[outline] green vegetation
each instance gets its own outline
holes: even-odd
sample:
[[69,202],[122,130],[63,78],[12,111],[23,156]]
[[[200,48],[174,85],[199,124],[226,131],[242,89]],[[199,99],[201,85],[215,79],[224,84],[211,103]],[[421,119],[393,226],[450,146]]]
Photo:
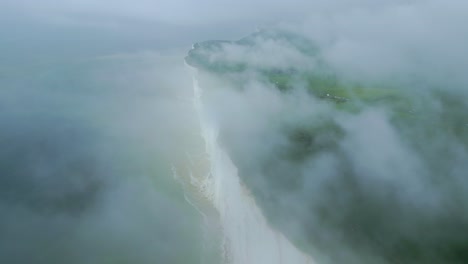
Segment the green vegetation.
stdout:
[[[317,47],[309,40],[299,35],[289,32],[278,30],[263,30],[236,41],[208,41],[195,44],[185,60],[189,65],[217,75],[224,76],[229,79],[228,75],[239,74],[246,72],[254,73],[267,84],[285,92],[295,89],[299,84],[303,84],[314,97],[336,103],[336,109],[352,112],[358,111],[366,105],[381,105],[385,107],[389,107],[403,116],[409,114],[412,109],[409,96],[392,87],[377,87],[355,83],[340,81],[325,64],[320,57]],[[226,52],[225,47],[231,45],[246,49],[246,50],[267,41],[275,41],[287,47],[291,47],[300,52],[304,57],[316,62],[319,66],[311,70],[297,69],[292,65],[281,69],[274,67],[259,67],[251,64],[247,61],[230,61],[228,56],[224,56]],[[237,83],[237,80],[230,80]]]
[[[296,89],[305,89],[309,95],[330,106],[330,113],[284,128],[287,143],[282,142],[274,154],[268,153],[255,172],[259,175],[265,175],[261,187],[252,172],[239,166],[240,177],[251,189],[267,217],[275,227],[280,228],[300,248],[309,253],[320,252],[330,257],[333,263],[437,264],[441,263],[454,264],[468,263],[468,241],[462,231],[468,230],[466,208],[465,188],[458,184],[466,181],[456,178],[463,174],[462,152],[468,150],[468,122],[466,116],[468,109],[466,98],[443,89],[427,88],[423,92],[416,89],[405,89],[393,83],[380,84],[345,80],[324,63],[316,46],[310,41],[293,33],[281,31],[263,30],[237,41],[231,42],[212,41],[196,44],[185,60],[188,64],[241,86],[246,81],[238,76],[253,76],[267,87],[288,93]],[[387,113],[399,143],[403,144],[405,154],[415,157],[417,169],[407,167],[395,172],[395,179],[379,179],[379,171],[365,170],[372,166],[361,160],[357,166],[364,169],[358,172],[352,158],[340,148],[341,140],[347,137],[345,130],[333,116],[338,112],[350,116],[372,108],[383,109]],[[232,45],[247,50],[274,40],[284,46],[292,47],[308,60],[315,62],[313,67],[303,68],[287,62],[280,66],[263,67],[244,61],[230,61],[225,54],[224,45]],[[324,153],[334,158],[331,180],[322,178],[315,183],[320,186],[320,198],[313,193],[303,193],[304,177],[317,177],[317,175],[303,175],[304,163]],[[439,201],[446,210],[434,214],[430,202],[424,203],[406,193],[416,196],[429,194],[436,196],[444,192],[449,193],[447,200]],[[286,206],[282,208],[276,197],[296,197],[297,192],[300,200],[300,217],[296,217],[294,209]],[[305,234],[288,233],[287,221],[297,221]],[[363,146],[372,150],[371,154],[380,155],[388,147],[383,137],[381,146]],[[427,186],[404,186],[414,184],[422,178]],[[242,157],[231,156],[235,164],[242,164]],[[397,179],[408,175],[416,179]],[[355,259],[346,259],[351,251]],[[338,252],[345,247],[349,252]],[[431,190],[413,190],[420,187]],[[380,131],[370,131],[369,135],[376,133]],[[392,162],[391,157],[383,162]]]

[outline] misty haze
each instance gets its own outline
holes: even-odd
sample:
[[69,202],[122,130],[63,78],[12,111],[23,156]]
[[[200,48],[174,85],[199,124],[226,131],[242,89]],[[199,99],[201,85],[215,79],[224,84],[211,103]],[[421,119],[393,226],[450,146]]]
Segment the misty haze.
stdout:
[[468,264],[468,19],[468,3],[460,0],[358,0],[226,1],[82,0],[1,0],[0,11],[0,263],[17,264],[439,264]]

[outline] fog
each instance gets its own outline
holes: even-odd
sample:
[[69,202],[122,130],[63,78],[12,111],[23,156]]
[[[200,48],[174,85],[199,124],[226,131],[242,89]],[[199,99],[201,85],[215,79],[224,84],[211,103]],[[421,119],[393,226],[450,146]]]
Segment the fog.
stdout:
[[[186,202],[179,184],[174,181],[171,170],[172,163],[181,162],[186,150],[194,147],[199,141],[196,136],[197,125],[190,107],[191,81],[180,58],[185,54],[174,49],[162,53],[156,48],[148,49],[155,40],[126,29],[121,31],[86,25],[54,24],[31,17],[9,17],[9,24],[2,24],[0,120],[1,126],[0,227],[2,235],[0,241],[0,263],[201,263],[202,245],[201,220],[198,213]],[[133,34],[140,39],[131,40]],[[162,47],[161,43],[155,43],[155,47]]]
[[[312,15],[302,23],[282,23],[279,27],[298,32],[316,43],[319,54],[307,58],[286,40],[267,32],[248,40],[227,43],[200,53],[201,61],[221,65],[225,61],[253,66],[231,75],[214,70],[214,74],[200,75],[200,86],[205,88],[204,101],[209,112],[220,128],[219,140],[238,169],[240,176],[264,211],[273,226],[284,232],[297,245],[314,256],[318,263],[461,263],[465,261],[468,198],[464,194],[466,189],[467,131],[464,114],[467,110],[467,79],[462,72],[467,69],[464,47],[468,41],[466,32],[458,26],[465,19],[457,10],[466,10],[464,3],[431,1],[384,6],[366,5],[335,10],[330,13]],[[272,81],[265,81],[255,69],[272,67],[276,70],[310,70],[320,63],[327,64],[327,70],[334,72],[345,85],[383,86],[403,93],[413,106],[408,112],[413,117],[400,119],[388,105],[372,105],[353,113],[338,111],[325,102],[307,95],[303,81],[290,82],[288,92],[280,92]]]
[[[300,89],[285,95],[249,75],[243,91],[229,88],[228,82],[210,79],[204,101],[221,127],[220,140],[272,225],[300,245],[317,244],[317,252],[327,246],[338,260],[327,257],[328,252],[316,255],[325,263],[347,259],[352,263],[385,263],[378,248],[389,249],[402,233],[408,241],[427,240],[427,249],[439,246],[435,241],[466,241],[468,199],[465,195],[468,153],[466,139],[466,110],[468,55],[467,4],[463,1],[369,1],[265,1],[149,1],[2,0],[0,7],[0,263],[205,263],[203,245],[205,240],[202,217],[185,199],[182,186],[172,177],[171,166],[187,163],[187,152],[194,153],[202,149],[199,126],[192,104],[192,79],[182,60],[194,42],[212,39],[236,40],[262,27],[277,27],[299,33],[317,44],[322,59],[343,80],[371,85],[384,83],[425,100],[426,113],[432,120],[413,126],[394,123],[386,108],[370,108],[354,116],[337,112]],[[280,65],[314,69],[315,62],[306,61],[283,43],[260,40],[255,51],[232,46],[223,50],[222,58],[262,66]],[[288,136],[289,131],[309,125],[319,127],[327,122],[349,136],[342,138],[332,133],[316,142],[332,148],[297,162],[286,159],[284,153],[301,149]],[[369,254],[360,259],[349,245],[346,229],[356,228],[356,241],[374,240],[362,243]],[[444,92],[457,115],[446,112],[442,100],[432,93]],[[447,120],[448,127],[465,122],[461,136],[441,128]],[[315,214],[320,210],[329,216],[329,223],[323,223]],[[370,231],[364,228],[366,221],[378,222]],[[351,173],[351,183],[341,179]],[[426,254],[426,258],[438,259],[436,255]],[[371,211],[361,212],[360,204]],[[447,231],[427,233],[428,229]],[[431,121],[442,125],[430,126]]]

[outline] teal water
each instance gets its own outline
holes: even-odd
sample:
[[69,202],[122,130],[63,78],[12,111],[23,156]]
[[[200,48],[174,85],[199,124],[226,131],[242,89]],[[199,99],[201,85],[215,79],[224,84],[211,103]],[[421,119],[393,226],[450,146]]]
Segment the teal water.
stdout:
[[205,263],[203,244],[206,239],[201,215],[185,200],[183,187],[173,178],[172,165],[184,166],[187,162],[185,152],[200,144],[196,134],[197,125],[190,106],[191,80],[185,71],[181,57],[176,51],[163,54],[149,50],[152,42],[157,48],[158,39],[141,37],[135,32],[116,32],[83,26],[65,26],[11,20],[15,28],[3,22],[0,44],[0,230],[0,263],[77,263],[102,264],[159,263],[190,264]]

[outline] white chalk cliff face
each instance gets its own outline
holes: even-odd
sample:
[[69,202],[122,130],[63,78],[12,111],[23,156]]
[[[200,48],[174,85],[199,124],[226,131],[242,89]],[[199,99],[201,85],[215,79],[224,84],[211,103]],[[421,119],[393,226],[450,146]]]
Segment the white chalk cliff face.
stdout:
[[405,263],[468,263],[468,201],[467,192],[468,151],[467,98],[456,89],[436,87],[420,88],[416,80],[411,80],[415,87],[402,84],[411,82],[353,80],[345,79],[320,55],[320,48],[303,36],[280,30],[262,30],[238,41],[211,41],[195,44],[185,60],[194,70],[195,100],[211,165],[211,175],[207,178],[209,188],[203,189],[219,213],[224,236],[223,245],[225,263],[245,264],[284,263],[367,263],[372,264]]
[[203,136],[206,142],[206,150],[210,158],[211,166],[211,173],[207,179],[209,187],[204,189],[205,194],[218,210],[223,234],[222,247],[224,263],[241,264],[269,263],[273,264],[292,263],[302,264],[313,263],[312,258],[299,250],[282,234],[270,227],[254,199],[242,183],[237,169],[226,152],[220,145],[218,140],[219,128],[217,124],[210,119],[210,115],[203,103],[201,97],[202,91],[198,85],[198,80],[194,78],[195,101],[200,118]]

